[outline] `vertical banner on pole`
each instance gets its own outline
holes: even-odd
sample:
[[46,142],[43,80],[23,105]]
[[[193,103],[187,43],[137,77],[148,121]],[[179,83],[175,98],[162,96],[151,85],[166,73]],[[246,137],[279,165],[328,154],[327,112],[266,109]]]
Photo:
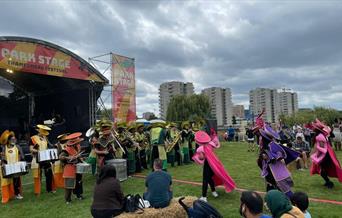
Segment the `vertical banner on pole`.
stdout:
[[114,54],[112,54],[112,85],[113,83],[112,90],[112,106],[114,121],[117,122],[131,122],[136,120],[136,105],[135,82],[135,70],[134,59]]

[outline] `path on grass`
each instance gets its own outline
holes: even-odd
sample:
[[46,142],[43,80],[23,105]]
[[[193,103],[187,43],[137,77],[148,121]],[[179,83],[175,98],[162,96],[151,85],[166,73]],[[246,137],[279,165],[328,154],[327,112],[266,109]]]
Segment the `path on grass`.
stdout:
[[[342,201],[329,200],[325,199],[311,198],[308,199],[312,202],[325,203],[329,204],[342,205]],[[198,182],[188,181],[184,180],[172,179],[172,182],[174,182],[178,183],[191,185],[196,186],[202,186],[202,183]],[[145,176],[140,174],[136,174],[132,176],[136,178],[144,179],[147,177]],[[236,188],[235,190],[239,192],[247,191],[246,189]],[[267,193],[260,191],[255,191],[258,193],[262,195],[264,195]],[[222,186],[218,186],[218,188],[223,189],[225,188]]]

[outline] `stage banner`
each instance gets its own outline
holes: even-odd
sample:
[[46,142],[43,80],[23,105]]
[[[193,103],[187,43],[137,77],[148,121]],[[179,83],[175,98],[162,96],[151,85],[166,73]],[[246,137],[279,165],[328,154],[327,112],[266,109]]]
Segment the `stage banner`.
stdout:
[[99,82],[104,82],[104,80],[95,73],[88,69],[84,61],[82,62],[78,60],[79,57],[75,55],[71,55],[71,52],[64,49],[59,49],[43,44],[28,42],[14,41],[5,40],[0,42],[0,67],[13,73],[19,72],[22,73],[31,73],[78,79],[87,80],[91,80]]
[[135,81],[135,70],[134,59],[114,54],[112,54],[112,106],[113,117],[115,122],[125,122],[129,123],[136,120],[136,104]]

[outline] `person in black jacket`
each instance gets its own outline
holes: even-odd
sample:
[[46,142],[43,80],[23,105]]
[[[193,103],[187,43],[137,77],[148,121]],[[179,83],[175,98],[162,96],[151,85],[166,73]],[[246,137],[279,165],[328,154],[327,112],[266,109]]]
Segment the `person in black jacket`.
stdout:
[[124,196],[119,182],[116,178],[116,170],[114,166],[110,165],[105,165],[101,170],[99,175],[94,189],[93,202],[91,208],[91,213],[94,218],[110,218],[114,216],[117,216],[123,212],[124,200]]

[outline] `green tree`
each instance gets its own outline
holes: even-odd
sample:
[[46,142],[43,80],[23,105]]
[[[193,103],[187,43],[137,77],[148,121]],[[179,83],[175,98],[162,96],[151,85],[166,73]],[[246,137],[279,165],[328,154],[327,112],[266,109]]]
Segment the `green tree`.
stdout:
[[199,95],[195,94],[190,96],[182,95],[177,95],[172,98],[168,106],[167,113],[167,120],[175,122],[176,121],[182,121],[187,120],[194,121],[202,119],[210,118],[210,108],[209,99],[205,96],[201,94]]
[[235,125],[237,124],[236,117],[234,116],[232,116],[232,124]]
[[313,110],[309,110],[299,111],[298,112],[294,114],[289,116],[282,115],[281,114],[280,119],[284,124],[292,126],[292,125],[309,123],[316,119],[317,118],[320,120],[325,122],[326,124],[331,125],[333,124],[335,119],[338,118],[342,117],[342,113],[341,112],[331,108],[317,107],[316,106]]

